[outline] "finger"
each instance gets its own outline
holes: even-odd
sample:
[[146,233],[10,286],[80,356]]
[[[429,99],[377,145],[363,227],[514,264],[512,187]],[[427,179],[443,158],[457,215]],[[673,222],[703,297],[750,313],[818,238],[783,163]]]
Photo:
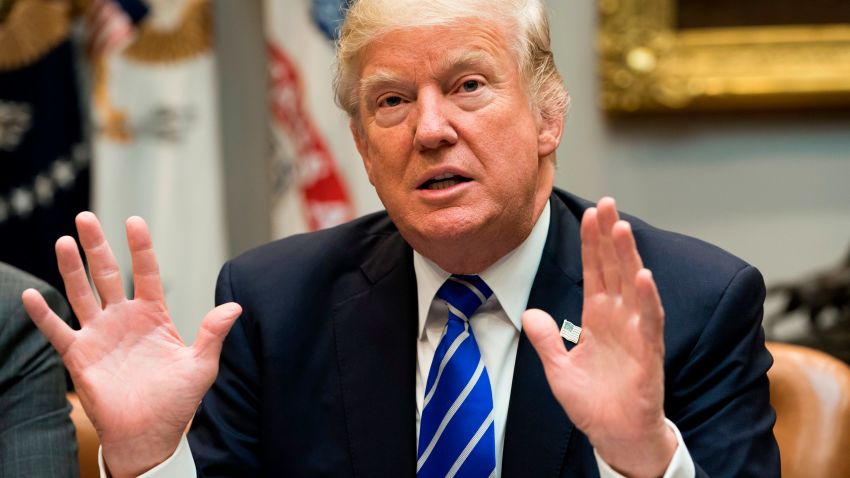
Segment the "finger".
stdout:
[[587,209],[583,215],[580,229],[582,248],[581,246],[582,256],[583,280],[584,297],[586,298],[598,293],[604,292],[605,288],[599,261],[599,233],[597,213],[597,209],[593,207]]
[[614,246],[616,251],[620,268],[620,275],[622,278],[622,293],[624,302],[629,309],[636,310],[638,307],[638,303],[636,289],[636,276],[643,267],[642,261],[638,252],[632,232],[630,224],[622,220],[618,220],[614,225],[612,233]]
[[165,298],[160,277],[159,269],[148,227],[142,218],[135,216],[128,219],[126,223],[126,232],[132,260],[135,298],[165,302]]
[[61,357],[64,355],[70,345],[74,340],[74,331],[57,315],[50,308],[41,294],[37,290],[29,288],[25,290],[22,295],[22,299],[25,309],[32,320],[35,324],[57,351]]
[[223,342],[235,321],[242,314],[242,309],[240,305],[233,302],[220,305],[208,313],[203,320],[196,340],[192,347],[195,351],[196,355],[204,359],[218,363]]
[[654,343],[663,341],[664,311],[658,291],[651,272],[647,269],[641,269],[636,276],[636,285],[638,300],[640,308],[640,329],[642,334],[649,340]]
[[70,304],[82,326],[95,316],[101,309],[94,295],[81,259],[76,241],[71,236],[65,236],[57,240],[55,247],[59,271],[64,283],[67,296]]
[[557,324],[549,314],[539,309],[530,309],[522,314],[522,328],[540,358],[546,372],[547,376],[558,376],[562,364],[568,353],[561,338]]
[[614,225],[619,219],[614,199],[609,197],[604,197],[599,202],[597,207],[598,211],[598,215],[599,235],[600,239],[599,254],[602,273],[605,283],[606,289],[609,293],[618,294],[621,290],[621,279],[619,263],[613,242],[612,231]]
[[81,243],[84,249],[93,281],[103,304],[111,304],[120,302],[125,299],[125,294],[118,264],[104,235],[96,216],[90,212],[82,212],[76,216],[76,223]]

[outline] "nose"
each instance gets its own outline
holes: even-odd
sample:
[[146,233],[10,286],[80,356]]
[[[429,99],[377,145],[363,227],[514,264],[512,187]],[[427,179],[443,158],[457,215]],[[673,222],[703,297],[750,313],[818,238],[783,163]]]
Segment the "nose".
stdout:
[[429,90],[421,91],[418,96],[416,105],[418,114],[415,124],[414,144],[419,152],[455,144],[458,138],[457,133],[449,120],[448,115],[452,105],[439,91]]

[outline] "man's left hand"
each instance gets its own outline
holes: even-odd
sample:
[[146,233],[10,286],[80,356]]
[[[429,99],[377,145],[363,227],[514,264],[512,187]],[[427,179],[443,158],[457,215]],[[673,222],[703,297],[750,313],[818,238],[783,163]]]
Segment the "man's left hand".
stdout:
[[663,475],[677,447],[676,435],[664,422],[664,346],[663,337],[664,313],[651,272],[644,268],[629,224],[619,219],[614,199],[604,197],[595,208],[588,208],[583,217],[581,227],[584,297],[580,341],[568,352],[559,334],[558,326],[551,316],[541,310],[529,310],[523,316],[523,328],[540,357],[553,393],[573,423],[586,434],[597,452],[607,464],[624,475],[636,477],[655,477]]

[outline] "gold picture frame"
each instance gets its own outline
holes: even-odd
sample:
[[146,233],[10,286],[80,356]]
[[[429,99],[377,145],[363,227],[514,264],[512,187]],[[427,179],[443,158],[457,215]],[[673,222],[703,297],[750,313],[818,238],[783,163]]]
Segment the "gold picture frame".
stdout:
[[850,106],[850,24],[675,29],[676,0],[598,0],[600,23],[598,38],[601,73],[601,104],[604,110],[614,113],[739,109],[796,108]]

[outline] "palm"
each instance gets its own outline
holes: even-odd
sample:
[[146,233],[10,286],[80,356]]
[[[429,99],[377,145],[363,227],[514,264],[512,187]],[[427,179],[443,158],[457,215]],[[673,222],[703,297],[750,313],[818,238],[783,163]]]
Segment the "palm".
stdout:
[[584,340],[568,354],[564,355],[563,370],[568,371],[569,380],[564,380],[562,375],[550,379],[554,394],[578,427],[583,430],[599,430],[605,434],[617,434],[623,437],[626,432],[641,430],[659,418],[659,404],[663,396],[663,375],[654,372],[660,371],[660,358],[647,346],[637,328],[639,317],[635,315],[618,299],[605,294],[597,294],[585,302],[582,321]]
[[[153,304],[135,301],[108,306],[99,316],[90,321],[64,353],[63,358],[80,393],[82,402],[98,429],[115,436],[103,437],[121,439],[123,435],[134,435],[140,432],[139,423],[155,423],[180,430],[191,417],[199,387],[214,370],[197,363],[179,338],[167,315]],[[172,416],[161,416],[165,410]]]
[[98,431],[106,460],[114,474],[142,472],[167,458],[175,448],[202,397],[214,379],[217,372],[221,341],[240,311],[234,303],[220,306],[206,316],[195,345],[187,347],[180,338],[167,312],[155,258],[146,226],[139,218],[130,218],[127,225],[128,239],[133,259],[133,277],[136,294],[134,299],[126,299],[115,260],[96,220],[90,213],[82,213],[77,220],[78,231],[101,302],[97,302],[89,285],[76,244],[71,238],[64,237],[57,241],[57,258],[69,298],[82,326],[80,331],[72,331],[51,311],[36,291],[26,291],[24,301],[28,312],[58,351],[70,373],[84,408]]
[[641,472],[657,469],[656,462],[666,464],[672,454],[669,431],[664,424],[663,328],[664,314],[650,271],[644,269],[628,224],[619,219],[613,200],[605,199],[585,213],[581,226],[584,291],[581,339],[569,353],[565,348],[552,318],[538,309],[526,312],[523,327],[541,358],[553,394],[575,425],[585,433],[599,453],[612,465]]

